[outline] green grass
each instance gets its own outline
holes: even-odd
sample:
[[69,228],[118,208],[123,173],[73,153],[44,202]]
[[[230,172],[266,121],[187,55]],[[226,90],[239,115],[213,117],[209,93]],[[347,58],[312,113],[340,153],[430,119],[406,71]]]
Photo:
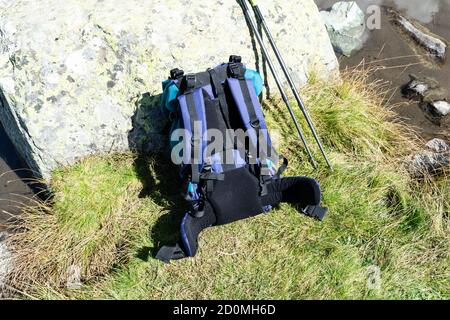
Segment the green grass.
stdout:
[[[411,180],[402,164],[415,148],[415,142],[404,126],[389,121],[394,116],[383,107],[378,85],[364,83],[360,74],[352,74],[339,84],[311,83],[304,91],[306,102],[336,169],[329,173],[322,160],[320,170],[312,170],[280,101],[270,101],[265,107],[268,121],[281,152],[289,158],[291,165],[286,175],[310,175],[320,181],[324,194],[323,203],[330,208],[328,218],[321,223],[301,215],[289,205],[284,205],[268,214],[225,226],[207,229],[200,237],[200,250],[195,258],[182,260],[166,265],[154,259],[154,250],[162,244],[176,240],[179,222],[186,208],[180,196],[181,187],[176,170],[166,159],[157,156],[139,157],[127,154],[88,158],[71,167],[56,171],[52,183],[54,197],[51,204],[43,204],[25,214],[17,234],[10,239],[10,245],[16,253],[15,268],[10,277],[10,285],[29,298],[86,299],[314,299],[450,299],[449,256],[449,185],[447,177],[419,182]],[[81,267],[83,285],[80,290],[66,290],[67,271],[72,264]],[[381,285],[378,289],[367,286],[368,272],[375,266],[381,270]]]

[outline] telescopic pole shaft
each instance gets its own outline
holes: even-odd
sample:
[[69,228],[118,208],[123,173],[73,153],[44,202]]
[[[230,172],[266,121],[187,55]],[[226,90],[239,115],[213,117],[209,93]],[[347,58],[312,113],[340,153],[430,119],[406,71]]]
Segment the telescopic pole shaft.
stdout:
[[326,154],[326,153],[322,144],[307,110],[296,86],[281,54],[278,48],[270,31],[262,13],[257,4],[255,0],[249,0],[254,10],[256,18],[260,21],[265,32],[279,62],[283,71],[300,109],[302,112],[315,139],[326,162],[330,169],[332,169],[332,165]]
[[268,53],[268,51],[262,39],[257,27],[256,23],[251,16],[249,8],[245,0],[239,0],[244,10],[244,14],[247,20],[250,24],[253,30],[253,32],[260,46],[271,71],[274,77],[276,83],[281,94],[283,100],[287,107],[291,117],[294,123],[300,138],[304,145],[307,153],[309,157],[314,168],[317,168],[317,164],[315,160],[309,147],[299,123],[292,108],[288,98],[282,86],[281,81],[276,71],[273,63]]

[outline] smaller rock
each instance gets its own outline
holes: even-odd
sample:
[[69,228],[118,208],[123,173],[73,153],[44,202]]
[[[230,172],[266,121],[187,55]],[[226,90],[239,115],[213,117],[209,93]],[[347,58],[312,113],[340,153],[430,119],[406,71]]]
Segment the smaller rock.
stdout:
[[6,232],[0,232],[0,295],[1,297],[1,292],[4,287],[6,277],[9,271],[11,266],[12,256],[5,243],[5,241],[8,235]]
[[437,138],[435,138],[426,143],[426,147],[432,151],[436,152],[437,153],[449,152],[450,150],[449,146],[447,142],[441,139]]
[[350,2],[338,2],[333,5],[330,11],[321,11],[321,15],[326,27],[332,43],[336,51],[349,57],[353,51],[362,48],[364,42],[365,22],[365,15],[356,2],[352,1]]
[[425,152],[415,156],[409,166],[409,171],[412,176],[418,179],[424,178],[428,175],[432,176],[436,176],[441,174],[449,169],[450,163],[450,153],[437,153]]
[[446,89],[442,88],[440,84],[437,80],[430,77],[419,77],[413,74],[410,75],[410,81],[402,89],[402,94],[409,98],[420,97],[423,102],[428,102],[428,103],[440,100],[444,100],[448,97],[448,92]]
[[437,36],[433,34],[415,21],[410,21],[392,9],[391,12],[393,14],[398,25],[400,25],[405,32],[409,34],[417,43],[429,51],[434,54],[443,61],[445,60],[446,56],[447,48],[447,44]]
[[429,111],[433,114],[439,117],[443,117],[450,113],[450,103],[449,103],[446,101],[435,101],[431,103],[430,102],[429,106],[431,110]]
[[422,96],[424,96],[426,92],[429,88],[427,84],[423,83],[421,83],[414,81],[409,88],[411,90]]
[[425,145],[428,150],[425,150],[415,156],[410,163],[408,168],[411,175],[416,178],[421,179],[427,176],[433,176],[441,174],[447,171],[450,167],[450,150],[449,146],[447,142],[441,139],[436,138],[431,140]]
[[418,98],[420,108],[425,112],[425,116],[431,121],[438,125],[441,125],[442,119],[450,113],[450,103],[447,102],[448,95],[448,91],[440,85],[438,81],[430,77],[418,77],[412,74],[410,76],[411,80],[402,89],[402,94],[406,97],[410,99]]
[[430,84],[426,81],[421,81],[417,79],[413,78],[405,87],[404,92],[405,95],[418,95],[423,97],[429,89],[430,88]]

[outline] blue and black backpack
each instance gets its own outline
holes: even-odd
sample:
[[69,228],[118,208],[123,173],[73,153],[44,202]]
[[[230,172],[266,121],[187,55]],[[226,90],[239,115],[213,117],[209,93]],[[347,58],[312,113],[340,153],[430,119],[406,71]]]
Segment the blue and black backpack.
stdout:
[[[205,228],[222,225],[264,213],[283,202],[290,203],[298,207],[301,212],[311,217],[322,220],[327,212],[326,208],[320,207],[321,197],[320,186],[316,180],[305,177],[280,177],[288,164],[287,160],[277,154],[272,145],[259,98],[263,89],[263,82],[258,72],[245,68],[239,56],[231,56],[229,62],[200,73],[185,75],[183,71],[178,69],[172,70],[169,80],[163,81],[163,93],[161,103],[162,112],[172,121],[171,136],[172,159],[180,164],[180,175],[186,182],[186,198],[191,204],[191,209],[184,217],[181,223],[181,240],[174,246],[165,246],[160,249],[156,257],[165,262],[175,259],[194,256],[198,248],[198,236]],[[221,135],[226,143],[216,144],[212,140]],[[232,134],[239,131],[245,135]],[[176,135],[177,130],[183,134]],[[213,139],[211,131],[216,134]]]

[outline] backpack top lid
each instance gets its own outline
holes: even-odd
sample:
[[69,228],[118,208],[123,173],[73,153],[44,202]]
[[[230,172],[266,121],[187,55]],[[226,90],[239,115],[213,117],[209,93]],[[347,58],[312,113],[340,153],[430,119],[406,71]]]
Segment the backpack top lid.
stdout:
[[[162,83],[163,94],[162,94],[160,106],[161,106],[161,112],[168,117],[171,112],[176,112],[178,108],[177,99],[180,93],[179,84],[180,80],[173,79],[171,73],[171,78],[164,81]],[[258,96],[262,93],[264,85],[263,80],[259,72],[254,70],[245,68],[245,78],[252,81],[255,89],[255,91]],[[225,63],[218,66],[213,69],[222,69],[227,67],[229,63]],[[178,70],[181,72],[178,68],[173,70]],[[177,74],[180,75],[180,73]]]
[[[167,117],[172,123],[169,135],[171,136],[174,131],[183,127],[183,122],[180,113],[180,107],[178,99],[180,95],[184,94],[181,89],[181,83],[183,79],[184,73],[181,69],[173,69],[169,79],[162,82],[162,87],[163,91],[160,102],[160,107],[161,113]],[[251,69],[248,69],[243,66],[245,71],[244,75],[246,80],[250,80],[253,84],[254,89],[257,96],[260,96],[263,90],[264,85],[263,80],[259,72]],[[223,63],[213,69],[221,76],[222,83],[224,83],[228,77],[226,71],[229,63]],[[208,76],[205,79],[205,72],[199,73],[196,75],[203,75],[202,85],[208,88],[210,84],[210,80]],[[179,142],[170,140],[170,150],[172,150]]]

